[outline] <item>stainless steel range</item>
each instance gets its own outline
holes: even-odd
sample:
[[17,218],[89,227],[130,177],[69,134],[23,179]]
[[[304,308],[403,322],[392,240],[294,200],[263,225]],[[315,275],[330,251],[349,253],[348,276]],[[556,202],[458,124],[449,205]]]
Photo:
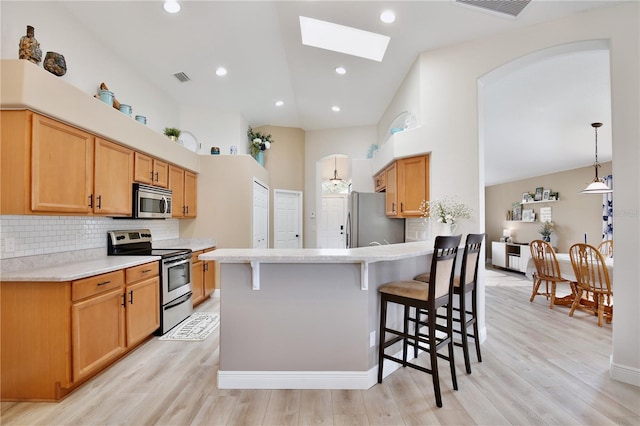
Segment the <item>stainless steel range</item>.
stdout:
[[191,259],[192,254],[190,249],[152,249],[152,238],[150,230],[146,229],[136,230],[107,231],[108,255],[134,256],[141,255],[161,256],[160,265],[160,327],[156,333],[158,335],[164,334],[191,315],[193,311],[191,275],[192,265]]

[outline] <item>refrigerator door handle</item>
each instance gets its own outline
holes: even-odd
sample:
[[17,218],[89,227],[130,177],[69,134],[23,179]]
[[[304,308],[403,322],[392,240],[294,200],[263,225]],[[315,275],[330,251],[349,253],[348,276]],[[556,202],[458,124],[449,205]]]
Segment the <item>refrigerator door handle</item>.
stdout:
[[346,231],[346,248],[351,248],[350,240],[351,236],[351,212],[349,212],[347,216]]

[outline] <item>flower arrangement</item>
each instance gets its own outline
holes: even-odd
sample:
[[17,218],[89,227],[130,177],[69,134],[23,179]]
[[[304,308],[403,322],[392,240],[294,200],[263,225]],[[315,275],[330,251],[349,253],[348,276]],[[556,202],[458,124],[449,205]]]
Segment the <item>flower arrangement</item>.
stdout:
[[471,210],[463,203],[458,202],[454,199],[446,196],[444,199],[440,200],[429,201],[423,200],[419,208],[423,218],[431,217],[436,219],[437,222],[451,225],[456,223],[457,219],[467,219],[471,217]]
[[269,134],[263,134],[259,132],[254,132],[250,125],[247,132],[248,139],[250,143],[249,147],[252,155],[255,157],[260,151],[264,151],[270,148],[270,144],[273,143],[272,136]]
[[554,232],[553,229],[554,224],[550,221],[545,221],[542,227],[537,231],[544,237],[545,241],[549,241],[546,239],[549,238],[552,233]]

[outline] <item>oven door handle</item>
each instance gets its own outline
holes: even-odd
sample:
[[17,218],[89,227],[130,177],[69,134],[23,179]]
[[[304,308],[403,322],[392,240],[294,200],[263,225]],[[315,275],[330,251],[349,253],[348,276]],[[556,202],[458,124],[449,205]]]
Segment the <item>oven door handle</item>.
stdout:
[[190,254],[188,258],[181,258],[177,260],[173,261],[164,261],[164,266],[171,267],[176,266],[190,262],[191,255]]
[[191,292],[188,293],[176,299],[170,303],[162,307],[165,311],[178,306],[190,300],[192,296]]

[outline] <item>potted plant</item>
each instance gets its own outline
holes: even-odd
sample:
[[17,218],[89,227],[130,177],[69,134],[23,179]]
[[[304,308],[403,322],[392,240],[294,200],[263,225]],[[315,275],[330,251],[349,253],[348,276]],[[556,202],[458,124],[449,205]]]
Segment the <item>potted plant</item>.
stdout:
[[251,154],[260,164],[264,166],[264,156],[263,151],[268,150],[273,142],[271,134],[263,134],[259,132],[254,132],[250,125],[247,132],[248,139],[250,143],[249,147]]
[[166,127],[165,129],[164,127],[163,133],[167,136],[173,141],[177,141],[181,133],[181,130],[177,128],[170,127]]
[[548,242],[550,242],[550,235],[554,232],[553,229],[554,224],[550,221],[545,221],[542,226],[538,231],[542,236],[543,241]]

